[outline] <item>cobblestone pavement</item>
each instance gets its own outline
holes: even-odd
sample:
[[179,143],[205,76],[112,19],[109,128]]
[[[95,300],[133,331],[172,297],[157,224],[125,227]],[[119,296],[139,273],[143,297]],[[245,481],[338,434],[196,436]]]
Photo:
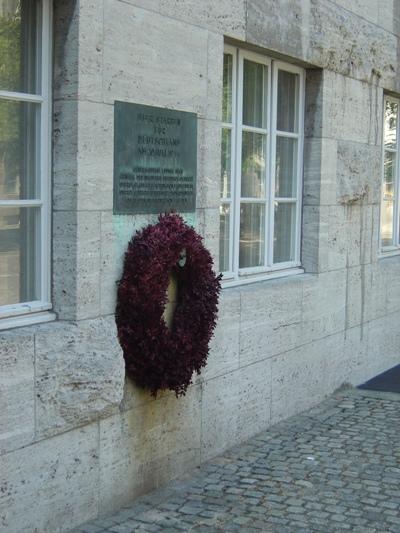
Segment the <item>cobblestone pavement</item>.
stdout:
[[261,532],[288,533],[319,532],[400,533],[400,396],[344,389],[312,410],[270,428],[244,444],[229,451],[192,472],[187,477],[139,499],[113,516],[106,519],[100,519],[79,528],[75,533],[99,533],[105,531],[114,533],[149,532],[175,533],[180,531],[201,533],[224,532]]

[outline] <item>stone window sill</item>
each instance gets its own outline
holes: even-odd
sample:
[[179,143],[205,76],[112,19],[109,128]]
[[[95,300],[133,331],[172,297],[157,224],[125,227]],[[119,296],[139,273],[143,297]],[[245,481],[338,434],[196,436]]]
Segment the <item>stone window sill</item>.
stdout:
[[17,316],[12,316],[5,318],[0,319],[0,331],[12,329],[14,328],[28,326],[36,324],[50,322],[56,320],[56,315],[52,312],[47,311],[41,312],[31,313],[23,315]]

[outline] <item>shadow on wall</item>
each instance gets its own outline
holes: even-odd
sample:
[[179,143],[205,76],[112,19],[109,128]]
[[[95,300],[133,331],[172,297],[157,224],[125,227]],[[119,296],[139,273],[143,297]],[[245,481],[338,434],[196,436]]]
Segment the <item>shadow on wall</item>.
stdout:
[[137,387],[128,377],[125,382],[124,397],[120,407],[121,414],[100,421],[100,456],[107,457],[101,470],[101,483],[100,514],[104,515],[119,507],[181,475],[200,463],[201,424],[201,383],[190,386],[185,396],[177,398],[173,392],[162,392],[155,398],[148,392]]

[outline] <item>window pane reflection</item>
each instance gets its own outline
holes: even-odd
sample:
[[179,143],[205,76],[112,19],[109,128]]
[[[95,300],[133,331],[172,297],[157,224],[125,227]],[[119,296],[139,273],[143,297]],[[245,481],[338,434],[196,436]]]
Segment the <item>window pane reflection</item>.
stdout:
[[381,243],[383,247],[389,246],[393,245],[393,208],[394,204],[393,201],[383,201],[381,205]]
[[397,126],[398,108],[398,104],[390,101],[386,101],[385,111],[384,134],[385,143],[385,147],[395,149],[397,140]]
[[223,73],[223,121],[228,123],[232,121],[232,67],[233,59],[232,55],[228,54],[224,54]]
[[0,199],[14,200],[38,198],[39,193],[37,163],[38,156],[37,151],[37,144],[39,136],[39,108],[38,104],[0,100]]
[[39,1],[35,0],[0,0],[0,89],[10,91],[29,93],[36,93],[40,90],[37,72],[37,21]]
[[241,204],[240,217],[240,234],[239,257],[239,268],[257,267],[264,264],[265,223],[265,206],[261,204]]
[[280,131],[295,132],[298,130],[298,98],[299,82],[298,84],[299,75],[293,73],[279,70],[278,75],[278,87],[277,110],[277,128]]
[[38,249],[39,239],[39,208],[2,208],[0,212],[0,305],[8,305],[40,299],[40,288],[35,280],[39,269],[34,257],[39,257]]
[[265,135],[251,132],[243,132],[242,143],[242,166],[241,189],[241,197],[248,198],[254,197],[259,198],[265,196]]
[[277,137],[276,148],[276,170],[275,193],[275,197],[287,198],[296,197],[297,173],[297,140],[283,137]]
[[296,208],[295,204],[289,203],[275,203],[274,226],[274,263],[293,261],[295,256],[295,220]]
[[262,64],[246,60],[244,60],[243,75],[243,124],[255,127],[265,127],[265,107],[266,93],[265,88],[266,66]]
[[229,252],[230,218],[230,206],[225,204],[220,206],[220,229],[219,252],[219,259],[220,263],[219,268],[221,272],[226,272],[230,270],[229,261]]
[[231,193],[231,138],[232,134],[230,129],[224,129],[222,130],[221,163],[221,173],[220,192],[222,198],[229,198]]
[[384,172],[383,195],[383,200],[393,200],[394,196],[395,175],[396,167],[396,153],[390,152],[385,152],[384,161]]

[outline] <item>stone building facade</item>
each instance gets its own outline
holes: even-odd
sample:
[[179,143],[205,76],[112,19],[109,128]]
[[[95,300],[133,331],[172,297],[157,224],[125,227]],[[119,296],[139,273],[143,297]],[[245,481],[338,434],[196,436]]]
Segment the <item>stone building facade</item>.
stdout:
[[[400,259],[397,242],[387,254],[380,245],[385,94],[396,99],[400,94],[400,2],[394,0],[85,0],[54,0],[51,17],[43,21],[52,26],[52,125],[50,274],[52,308],[41,311],[42,323],[7,322],[0,334],[0,521],[2,532],[61,532],[109,512],[278,421],[316,404],[344,383],[358,384],[400,361]],[[113,215],[114,101],[123,101],[193,112],[198,116],[197,211],[184,217],[200,231],[218,266],[220,241],[220,199],[223,60],[224,46],[296,67],[304,79],[304,120],[298,129],[303,186],[299,196],[301,252],[296,268],[225,283],[221,296],[218,324],[207,366],[182,399],[166,392],[154,398],[126,378],[114,320],[116,287],[127,242],[136,230],[157,217],[150,215]]]

